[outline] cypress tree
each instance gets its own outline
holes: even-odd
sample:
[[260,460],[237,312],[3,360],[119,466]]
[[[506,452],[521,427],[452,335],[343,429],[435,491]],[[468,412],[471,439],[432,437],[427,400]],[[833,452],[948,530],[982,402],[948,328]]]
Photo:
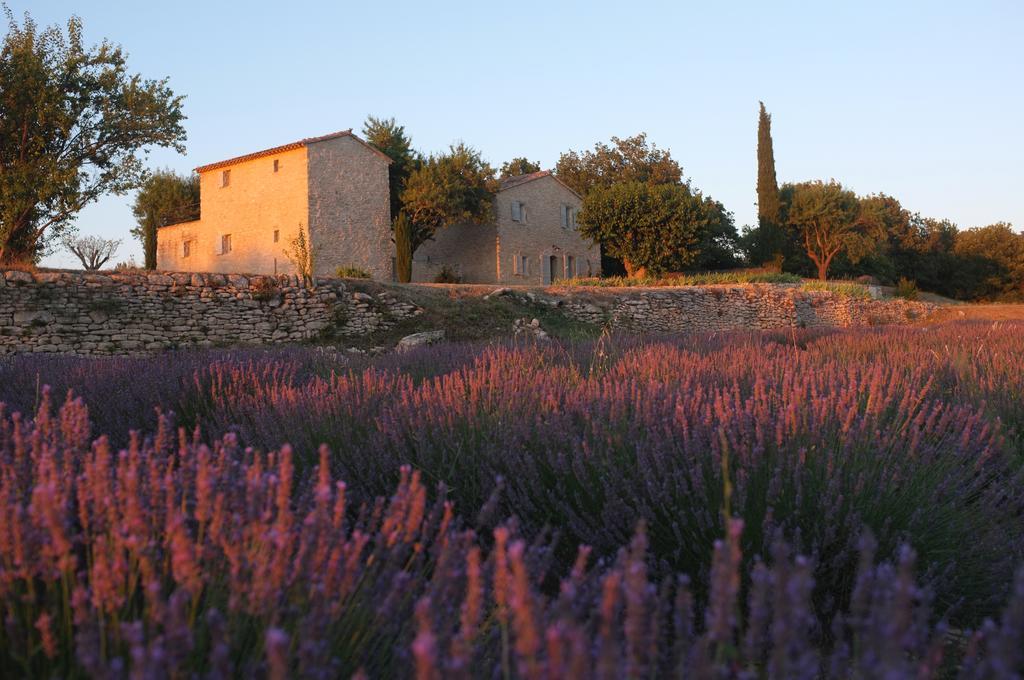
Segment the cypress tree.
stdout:
[[399,282],[406,283],[411,282],[412,268],[412,224],[405,212],[400,212],[394,221],[394,240],[396,248],[396,274]]
[[780,204],[779,191],[776,174],[771,133],[771,116],[767,112],[763,103],[759,101],[760,107],[758,130],[757,159],[758,163],[757,188],[759,225],[763,229],[777,225],[780,214]]

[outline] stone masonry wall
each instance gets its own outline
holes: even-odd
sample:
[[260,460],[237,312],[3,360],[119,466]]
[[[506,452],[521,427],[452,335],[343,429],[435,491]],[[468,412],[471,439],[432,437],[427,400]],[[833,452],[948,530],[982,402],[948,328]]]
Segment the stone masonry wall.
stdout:
[[[403,297],[402,286],[372,287],[373,295],[353,289],[351,284],[337,279],[319,279],[315,289],[304,288],[294,276],[254,276],[155,272],[105,273],[0,271],[0,355],[40,352],[86,355],[137,354],[179,348],[320,341],[334,342],[392,328],[396,323],[419,315],[423,310]],[[844,327],[908,322],[928,315],[935,306],[915,301],[857,299],[826,291],[805,291],[796,286],[755,284],[647,289],[573,287],[485,289],[490,296],[509,295],[523,302],[525,315],[537,304],[555,308],[570,317],[604,327],[643,332],[681,332],[828,326]],[[482,294],[478,286],[436,290],[438,296]]]
[[850,297],[829,291],[806,291],[794,285],[741,284],[737,285],[695,286],[649,289],[591,289],[585,296],[575,292],[553,303],[563,307],[567,315],[582,321],[624,329],[647,332],[680,332],[809,327],[847,327],[905,323],[925,317],[935,309],[933,304],[899,299],[881,300]]
[[0,271],[0,355],[39,352],[87,355],[136,354],[177,348],[223,346],[241,344],[271,344],[315,340],[329,331],[341,336],[360,336],[392,326],[397,321],[420,313],[420,308],[402,301],[385,291],[373,296],[350,289],[342,280],[323,280],[312,290],[300,286],[297,277],[175,273],[93,273]]

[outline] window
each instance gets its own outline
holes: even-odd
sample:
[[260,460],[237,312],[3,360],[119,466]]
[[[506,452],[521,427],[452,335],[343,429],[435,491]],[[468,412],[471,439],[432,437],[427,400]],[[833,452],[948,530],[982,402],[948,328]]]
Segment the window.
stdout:
[[528,276],[529,274],[529,257],[521,254],[515,254],[513,258],[513,275]]
[[511,218],[514,222],[527,223],[527,209],[525,204],[520,201],[513,201],[511,204]]
[[273,163],[273,172],[277,173],[279,170],[279,160],[274,158]]
[[273,242],[278,244],[279,240],[279,230],[275,229],[273,232]]
[[574,256],[568,255],[565,258],[566,277],[572,278],[576,277],[575,264],[575,260]]
[[222,179],[221,187],[228,187],[230,183],[230,170],[222,170],[221,181]]
[[221,254],[226,254],[232,252],[232,243],[230,234],[225,234],[221,236]]
[[561,205],[561,212],[560,216],[562,228],[575,228],[576,224],[576,211],[572,206],[566,205]]
[[182,257],[187,258],[191,255],[191,242],[192,241],[188,240],[183,242],[183,248]]

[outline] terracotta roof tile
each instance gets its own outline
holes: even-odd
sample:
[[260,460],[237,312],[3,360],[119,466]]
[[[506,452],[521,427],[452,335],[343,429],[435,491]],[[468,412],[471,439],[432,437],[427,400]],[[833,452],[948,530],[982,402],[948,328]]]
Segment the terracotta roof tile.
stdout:
[[539,179],[549,176],[578,197],[582,198],[579,194],[556,176],[549,169],[537,172],[510,177],[500,180],[499,185],[499,190],[503,191]]
[[351,129],[336,132],[316,137],[305,138],[294,142],[243,155],[212,163],[195,168],[195,172],[200,173],[237,164],[243,162],[282,153],[307,146],[316,143],[343,137],[350,137],[370,149],[390,163],[391,159],[385,154],[353,134]]

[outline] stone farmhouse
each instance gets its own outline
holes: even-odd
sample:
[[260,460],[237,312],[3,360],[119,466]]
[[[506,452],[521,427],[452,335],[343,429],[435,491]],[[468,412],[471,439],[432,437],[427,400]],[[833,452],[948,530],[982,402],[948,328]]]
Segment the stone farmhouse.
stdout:
[[547,285],[560,279],[600,275],[600,248],[580,235],[576,228],[576,218],[582,202],[581,197],[548,170],[502,180],[495,202],[495,223],[491,225],[453,225],[439,230],[435,237],[418,248],[413,259],[413,282],[432,282],[445,266],[466,282],[535,285]]
[[[161,227],[158,231],[157,268],[168,271],[265,274],[296,273],[287,253],[300,229],[313,249],[315,276],[332,276],[340,265],[361,268],[379,280],[394,280],[395,273],[388,185],[389,158],[348,130],[303,140],[198,167],[200,182],[200,219]],[[504,179],[495,200],[495,223],[488,225],[455,225],[439,230],[434,239],[419,247],[413,258],[413,282],[432,282],[445,266],[467,283],[546,284],[565,278],[600,274],[600,249],[576,231],[576,216],[581,204],[580,197],[548,171]]]
[[161,270],[253,274],[295,273],[286,253],[300,229],[304,229],[314,255],[315,275],[331,276],[340,265],[359,267],[375,278],[389,280],[392,275],[393,245],[391,239],[387,157],[348,130],[314,138],[310,138],[195,168],[200,178],[200,219],[161,227],[158,231],[157,267]]

